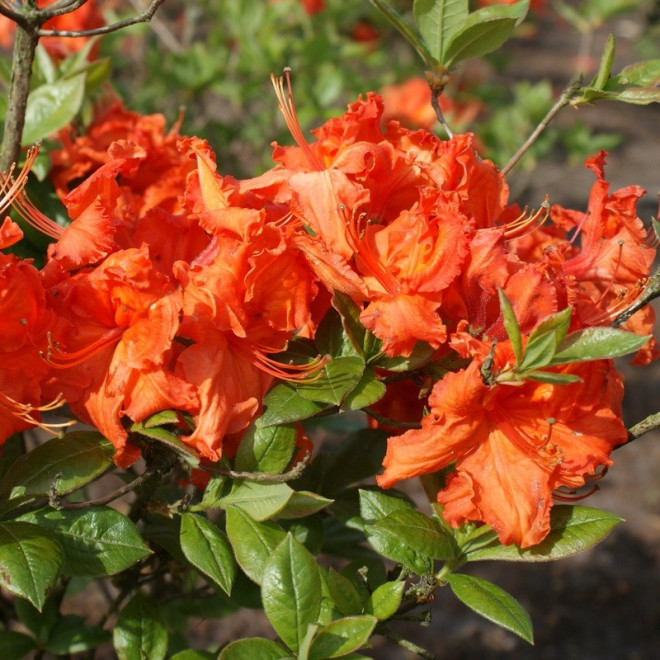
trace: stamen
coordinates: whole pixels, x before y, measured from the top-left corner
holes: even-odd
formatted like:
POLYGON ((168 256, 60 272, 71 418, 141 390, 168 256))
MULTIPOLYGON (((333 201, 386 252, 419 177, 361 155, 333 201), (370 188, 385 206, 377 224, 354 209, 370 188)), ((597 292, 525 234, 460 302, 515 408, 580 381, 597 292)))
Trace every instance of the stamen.
POLYGON ((49 412, 60 407, 66 403, 62 394, 60 394, 52 401, 41 406, 35 406, 18 402, 7 395, 0 392, 0 406, 4 407, 11 415, 29 424, 37 427, 53 435, 58 435, 59 429, 65 428, 76 424, 77 420, 70 420, 66 422, 50 423, 46 423, 34 418, 33 413, 38 412, 49 412))
POLYGON ((26 185, 29 173, 33 166, 39 151, 39 144, 33 147, 28 150, 24 165, 17 177, 12 176, 15 170, 15 164, 12 164, 8 173, 4 174, 0 174, 0 195, 3 195, 0 199, 0 213, 3 213, 14 201, 26 185))
POLYGON ((299 122, 293 99, 290 75, 291 69, 287 67, 283 70, 286 78, 287 91, 285 93, 284 84, 284 76, 276 77, 271 73, 271 81, 274 87, 276 96, 278 100, 279 108, 283 115, 288 128, 292 136, 305 155, 310 166, 313 170, 322 171, 326 168, 319 158, 315 155, 305 137, 299 122))
POLYGON ((120 338, 124 331, 124 328, 116 327, 105 333, 96 341, 82 349, 72 352, 67 352, 59 348, 52 340, 50 333, 48 337, 48 353, 42 358, 52 367, 58 369, 68 369, 82 364, 90 359, 104 349, 113 344, 120 338))
POLYGON ((527 213, 527 206, 519 217, 507 223, 504 235, 505 239, 509 240, 513 238, 518 238, 524 236, 541 227, 548 218, 550 209, 549 196, 546 195, 543 202, 537 211, 526 217, 527 213))
POLYGON ((574 502, 579 501, 585 499, 590 496, 594 493, 600 489, 599 484, 594 484, 589 490, 581 494, 578 494, 578 491, 574 490, 566 492, 559 491, 557 490, 553 492, 553 498, 560 501, 569 502, 574 502))
POLYGON ((29 224, 41 232, 45 235, 58 240, 64 232, 64 228, 49 218, 35 207, 23 190, 19 192, 14 200, 14 207, 21 217, 29 224))

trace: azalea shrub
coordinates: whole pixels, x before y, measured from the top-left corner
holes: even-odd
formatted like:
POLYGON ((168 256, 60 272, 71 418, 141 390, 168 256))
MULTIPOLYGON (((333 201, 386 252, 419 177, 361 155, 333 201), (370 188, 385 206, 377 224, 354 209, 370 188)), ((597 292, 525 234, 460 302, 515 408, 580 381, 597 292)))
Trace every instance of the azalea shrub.
MULTIPOLYGON (((642 368, 660 355, 655 336, 657 221, 638 217, 639 185, 615 189, 608 182, 607 153, 597 148, 585 161, 594 179, 582 210, 544 201, 531 210, 511 197, 507 176, 558 112, 603 100, 643 104, 659 101, 657 59, 613 71, 615 43, 611 35, 592 77, 576 77, 548 106, 516 154, 500 166, 486 156, 479 132, 451 130, 476 120, 485 102, 459 99, 460 63, 495 52, 525 25, 529 1, 416 0, 409 4, 373 0, 362 25, 386 25, 419 60, 419 76, 361 95, 308 133, 298 113, 308 90, 289 67, 270 75, 272 113, 278 108, 290 137, 261 146, 271 165, 253 176, 227 172, 212 137, 187 133, 183 117, 169 124, 164 115, 133 110, 108 85, 111 61, 99 57, 99 36, 127 39, 126 23, 158 20, 159 0, 131 20, 121 4, 88 2, 0 4, 4 38, 15 44, 4 117, 0 210, 0 443, 0 582, 4 619, 0 645, 5 658, 113 651, 120 659, 366 658, 377 636, 429 658, 429 652, 397 633, 397 623, 428 607, 437 589, 446 585, 467 607, 532 644, 533 621, 513 595, 463 569, 477 561, 552 562, 589 549, 622 521, 617 515, 580 504, 614 463, 613 452, 658 424, 654 416, 627 430, 622 418, 623 378, 613 359, 625 356, 642 368), (215 620, 245 608, 262 609, 272 629, 268 636, 233 639, 221 648, 192 649, 186 622, 195 615, 215 620), (81 589, 98 591, 108 607, 86 617, 69 613, 68 603, 81 589)), ((308 31, 329 11, 330 2, 295 2, 308 31)), ((254 11, 289 16, 291 2, 275 0, 254 11)), ((616 9, 607 5, 596 18, 606 20, 616 9)), ((533 11, 547 12, 552 2, 538 2, 533 11)), ((272 140, 264 124, 252 128, 272 140)))

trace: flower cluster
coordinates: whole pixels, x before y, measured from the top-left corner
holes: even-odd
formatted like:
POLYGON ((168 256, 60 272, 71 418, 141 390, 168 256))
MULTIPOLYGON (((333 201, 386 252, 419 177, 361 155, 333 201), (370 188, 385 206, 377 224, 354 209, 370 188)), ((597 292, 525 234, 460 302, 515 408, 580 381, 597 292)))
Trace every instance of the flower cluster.
MULTIPOLYGON (((260 412, 263 398, 275 379, 307 379, 324 361, 292 366, 276 359, 295 335, 312 338, 335 292, 352 299, 364 327, 380 340, 385 356, 407 358, 422 344, 435 353, 425 373, 433 375, 427 413, 419 427, 390 438, 379 484, 386 489, 409 477, 447 470, 446 484, 437 496, 449 524, 477 521, 490 523, 505 544, 535 545, 548 534, 553 493, 559 488, 577 489, 611 463, 610 450, 627 439, 621 416, 622 382, 610 359, 570 360, 525 369, 526 354, 563 322, 563 334, 609 325, 642 293, 656 250, 634 208, 643 191, 634 186, 611 192, 604 178, 604 152, 587 162, 596 176, 586 213, 545 205, 532 214, 510 203, 507 183, 494 164, 477 156, 471 133, 443 140, 431 133, 384 122, 382 98, 372 93, 314 131, 314 142, 306 141, 283 80, 274 80, 280 106, 297 146, 274 146, 275 168, 242 182, 218 173, 214 154, 205 141, 165 131, 161 116, 141 117, 114 104, 101 112, 85 136, 63 139, 63 149, 54 155, 53 179, 73 222, 65 229, 51 223, 19 191, 11 193, 18 211, 55 238, 41 274, 11 256, 3 269, 14 268, 10 287, 31 303, 32 315, 15 308, 25 335, 3 345, 16 352, 3 365, 20 358, 22 347, 45 360, 29 372, 41 383, 10 394, 12 400, 35 406, 34 395, 52 401, 63 395, 77 418, 95 425, 116 447, 116 464, 128 466, 138 457, 126 427, 164 409, 181 413, 182 440, 208 460, 217 461, 260 412), (447 373, 448 357, 463 367, 447 373)), ((424 403, 396 396, 397 382, 379 404, 404 419, 419 418, 424 403)), ((653 330, 653 311, 645 307, 626 322, 627 329, 644 337, 653 330)), ((634 360, 643 365, 658 356, 654 340, 648 340, 634 360)), ((2 437, 21 427, 9 424, 2 437)))

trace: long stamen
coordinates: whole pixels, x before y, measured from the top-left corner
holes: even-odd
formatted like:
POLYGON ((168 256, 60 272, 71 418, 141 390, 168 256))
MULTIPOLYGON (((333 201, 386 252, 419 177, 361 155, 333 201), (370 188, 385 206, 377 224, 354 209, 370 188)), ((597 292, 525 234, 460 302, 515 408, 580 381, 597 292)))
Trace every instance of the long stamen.
POLYGON ((548 217, 550 212, 549 197, 546 195, 543 202, 537 211, 527 216, 527 207, 519 217, 506 224, 506 229, 503 236, 508 240, 521 237, 530 233, 544 224, 548 217))
POLYGON ((17 418, 29 424, 39 428, 53 435, 57 435, 59 430, 70 426, 77 423, 75 419, 66 422, 50 423, 46 423, 39 420, 34 417, 33 413, 49 412, 60 407, 66 403, 61 393, 52 401, 46 404, 39 406, 35 406, 31 404, 24 404, 17 401, 7 395, 0 392, 0 406, 4 407, 8 412, 17 418))
POLYGON ((99 339, 82 349, 72 352, 67 352, 56 346, 49 335, 48 353, 44 357, 45 360, 51 367, 59 369, 65 369, 77 366, 87 361, 104 349, 113 344, 118 340, 124 331, 122 327, 117 327, 103 334, 99 339))
POLYGON ((324 165, 321 161, 313 152, 309 144, 305 138, 298 119, 293 99, 290 75, 290 70, 288 67, 283 70, 286 78, 287 92, 284 88, 284 77, 276 77, 271 73, 271 81, 274 87, 276 96, 278 100, 279 108, 283 115, 288 128, 292 136, 305 155, 311 168, 318 171, 322 171, 325 169, 324 165))
POLYGON ((35 207, 27 196, 24 191, 20 191, 14 200, 14 207, 19 214, 26 222, 40 231, 45 235, 58 240, 64 232, 64 228, 49 218, 35 207))
POLYGON ((33 166, 39 151, 39 146, 37 145, 28 150, 25 162, 18 176, 14 177, 15 164, 13 164, 7 174, 0 174, 0 195, 3 195, 0 199, 0 213, 3 213, 15 200, 27 183, 28 175, 33 166))

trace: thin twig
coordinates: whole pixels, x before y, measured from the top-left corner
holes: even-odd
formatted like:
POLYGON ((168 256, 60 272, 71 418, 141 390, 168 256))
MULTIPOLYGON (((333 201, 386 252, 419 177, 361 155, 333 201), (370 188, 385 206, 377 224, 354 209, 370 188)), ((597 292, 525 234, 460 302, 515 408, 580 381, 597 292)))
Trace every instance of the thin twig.
POLYGON ((421 647, 406 639, 385 625, 377 626, 376 633, 396 643, 403 648, 414 653, 427 660, 435 660, 436 656, 428 650, 421 647))
POLYGON ((563 91, 559 98, 523 144, 501 170, 501 175, 506 176, 522 157, 531 147, 553 119, 563 108, 570 104, 571 100, 577 96, 582 90, 582 78, 578 79, 570 83, 567 88, 563 91))
POLYGON ((8 18, 16 23, 21 25, 25 25, 26 21, 24 16, 19 12, 17 12, 12 9, 8 7, 2 2, 0 2, 0 14, 8 18))
POLYGON ((59 509, 76 510, 96 506, 103 506, 131 492, 137 488, 154 474, 154 469, 148 470, 131 482, 104 496, 91 500, 80 502, 68 502, 62 501, 56 496, 50 496, 50 505, 54 508, 59 509))
POLYGON ((421 424, 414 422, 408 422, 395 420, 381 415, 368 407, 364 407, 363 411, 374 419, 380 424, 390 426, 394 428, 413 429, 421 429, 421 424))
POLYGON ((65 2, 58 2, 40 10, 39 15, 41 24, 55 17, 67 14, 72 13, 86 4, 89 0, 69 0, 65 2))
MULTIPOLYGON (((153 15, 150 22, 150 26, 156 35, 161 41, 166 48, 175 53, 182 53, 184 49, 175 36, 165 23, 159 19, 157 15, 153 15)), ((140 9, 136 0, 129 0, 131 5, 135 9, 139 11, 140 9)))
POLYGON ((40 30, 37 34, 41 37, 47 36, 68 37, 82 37, 102 35, 108 34, 133 25, 144 22, 149 22, 159 7, 166 0, 152 0, 148 8, 140 14, 131 18, 125 19, 106 26, 92 29, 76 31, 44 30, 40 30))
POLYGON ((308 453, 300 463, 287 472, 280 474, 263 473, 242 471, 235 471, 227 469, 215 468, 211 466, 202 466, 204 470, 217 475, 238 479, 245 479, 250 481, 272 483, 282 483, 294 480, 300 477, 307 466, 308 453))

